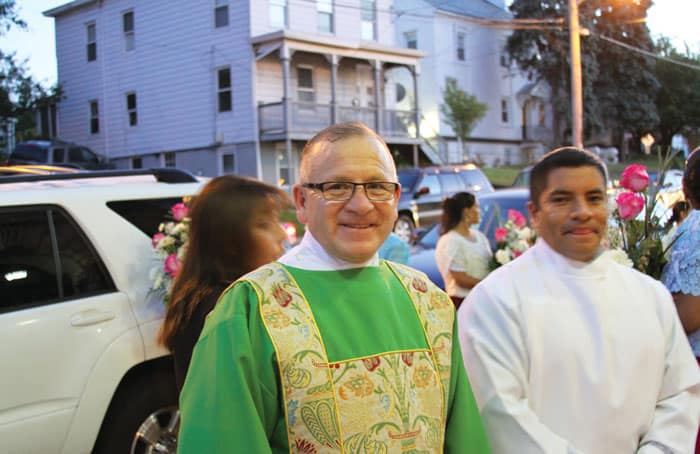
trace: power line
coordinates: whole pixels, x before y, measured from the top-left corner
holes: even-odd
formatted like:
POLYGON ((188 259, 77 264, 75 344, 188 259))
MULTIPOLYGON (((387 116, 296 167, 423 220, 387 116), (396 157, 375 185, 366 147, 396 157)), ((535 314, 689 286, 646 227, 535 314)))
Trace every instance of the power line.
POLYGON ((627 49, 644 55, 650 57, 654 58, 691 69, 700 71, 700 65, 696 65, 689 63, 680 61, 660 55, 654 53, 641 48, 635 47, 621 41, 605 36, 606 35, 595 34, 594 36, 611 43, 622 47, 627 49))

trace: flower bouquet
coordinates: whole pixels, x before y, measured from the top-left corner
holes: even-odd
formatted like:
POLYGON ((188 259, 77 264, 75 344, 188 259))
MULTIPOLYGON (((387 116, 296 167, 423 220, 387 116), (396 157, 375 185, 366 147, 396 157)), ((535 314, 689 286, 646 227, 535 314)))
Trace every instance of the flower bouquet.
POLYGON ((186 252, 188 239, 190 220, 188 216, 188 198, 183 201, 171 207, 168 220, 159 225, 158 232, 152 238, 152 244, 156 257, 156 263, 151 270, 151 279, 152 283, 151 292, 158 294, 167 306, 169 300, 174 279, 180 270, 182 261, 186 252))
POLYGON ((507 220, 503 225, 495 230, 496 248, 490 262, 490 269, 493 270, 511 261, 519 256, 535 243, 536 235, 534 230, 527 226, 527 220, 525 216, 517 210, 509 209, 507 213, 507 220))
POLYGON ((649 185, 650 180, 646 167, 638 164, 632 164, 625 168, 621 175, 620 186, 625 189, 617 195, 611 207, 611 218, 608 231, 608 246, 612 249, 617 248, 623 250, 631 261, 634 268, 659 280, 666 261, 662 237, 666 232, 666 228, 656 211, 658 184, 663 181, 664 175, 674 154, 672 154, 665 159, 660 161, 659 175, 656 184, 649 185))

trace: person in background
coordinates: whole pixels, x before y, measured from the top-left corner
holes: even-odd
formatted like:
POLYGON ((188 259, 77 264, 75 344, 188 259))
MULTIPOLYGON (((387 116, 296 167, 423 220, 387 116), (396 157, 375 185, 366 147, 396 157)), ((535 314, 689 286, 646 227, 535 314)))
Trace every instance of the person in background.
MULTIPOLYGON (((696 148, 691 154, 687 161, 683 178, 683 189, 685 197, 691 207, 685 219, 678 227, 672 241, 669 257, 669 261, 664 268, 661 279, 672 294, 680 319, 689 341, 694 354, 700 364, 700 148, 696 148)), ((695 452, 700 454, 700 436, 696 442, 695 452)))
POLYGON ((378 251, 378 258, 392 261, 397 263, 406 264, 408 263, 410 253, 410 249, 409 245, 393 232, 391 232, 378 251))
POLYGON ((489 242, 485 235, 473 227, 480 223, 481 217, 478 201, 472 193, 460 192, 443 201, 441 224, 441 230, 442 234, 437 243, 435 253, 437 265, 445 283, 445 289, 457 308, 475 285, 488 275, 492 253, 489 242))
POLYGON ((494 271, 473 289, 458 311, 459 337, 463 349, 465 364, 495 453, 628 453, 651 454, 692 452, 700 414, 700 371, 693 357, 668 290, 660 282, 632 268, 615 262, 601 246, 608 218, 605 167, 598 157, 586 150, 568 147, 551 151, 535 164, 531 172, 529 212, 538 236, 537 243, 518 258, 494 271))
POLYGON ((223 290, 244 274, 280 257, 284 251, 285 233, 280 224, 279 217, 283 209, 290 205, 289 196, 281 190, 257 180, 231 175, 226 175, 211 179, 193 200, 189 211, 190 225, 188 244, 182 267, 174 282, 171 296, 159 334, 159 342, 173 352, 177 388, 181 390, 185 379, 193 349, 202 329, 206 317, 212 309, 223 290))
POLYGON ((307 226, 302 241, 278 260, 242 277, 224 293, 207 320, 197 345, 181 397, 179 453, 266 452, 283 453, 375 452, 488 453, 488 444, 461 360, 453 308, 449 298, 423 274, 408 267, 378 259, 377 252, 394 225, 401 189, 392 157, 382 138, 361 123, 340 123, 324 129, 307 143, 301 155, 299 182, 293 189, 298 220, 307 226))

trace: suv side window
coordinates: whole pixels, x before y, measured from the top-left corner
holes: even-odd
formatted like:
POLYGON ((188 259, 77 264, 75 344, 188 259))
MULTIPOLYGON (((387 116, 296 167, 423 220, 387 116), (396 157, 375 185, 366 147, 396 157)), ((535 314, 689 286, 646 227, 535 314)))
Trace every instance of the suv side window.
POLYGON ((162 198, 158 199, 147 199, 135 200, 113 201, 107 202, 108 207, 150 237, 158 232, 158 227, 168 213, 170 208, 177 203, 182 202, 182 198, 162 198))
POLYGON ((53 151, 53 161, 52 161, 54 164, 63 163, 65 159, 65 149, 63 148, 54 148, 53 151))
POLYGON ((97 156, 92 152, 88 150, 83 147, 70 147, 68 154, 68 159, 70 163, 92 163, 94 164, 98 162, 97 156))
POLYGON ((429 194, 438 195, 442 194, 441 187, 437 175, 433 174, 428 174, 423 177, 418 189, 425 187, 429 188, 429 194))
POLYGON ((11 154, 12 159, 45 163, 47 162, 47 149, 41 146, 33 144, 18 144, 14 149, 11 154))
POLYGON ((0 210, 0 309, 0 313, 105 292, 114 291, 115 287, 96 253, 76 226, 57 206, 37 206, 26 208, 12 208, 0 210))
POLYGON ((483 172, 476 170, 467 170, 460 172, 460 174, 468 188, 475 191, 478 191, 486 189, 492 189, 492 186, 488 179, 483 172))

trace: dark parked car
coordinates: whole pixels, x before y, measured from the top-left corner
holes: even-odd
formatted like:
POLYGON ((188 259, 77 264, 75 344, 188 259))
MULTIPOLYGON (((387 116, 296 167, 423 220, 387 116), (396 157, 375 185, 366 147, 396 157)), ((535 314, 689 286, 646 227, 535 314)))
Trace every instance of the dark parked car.
POLYGON ((43 140, 35 140, 18 143, 8 157, 7 165, 23 165, 28 164, 49 165, 93 170, 100 169, 112 169, 115 167, 113 163, 109 163, 107 159, 88 148, 77 144, 56 140, 51 141, 43 140))
POLYGON ((472 164, 441 167, 411 168, 402 168, 398 170, 398 177, 402 187, 402 192, 398 207, 399 216, 394 227, 394 232, 405 241, 410 241, 416 228, 429 226, 438 221, 442 211, 442 201, 458 192, 465 191, 478 195, 493 192, 494 188, 486 176, 479 168, 472 164))
MULTIPOLYGON (((479 204, 482 215, 479 230, 486 235, 492 248, 495 248, 495 230, 506 221, 508 209, 515 209, 530 218, 526 206, 529 199, 529 190, 524 188, 509 188, 478 195, 479 204)), ((435 248, 440 235, 440 226, 437 222, 420 236, 419 236, 412 248, 408 264, 413 267, 426 273, 434 283, 444 289, 444 283, 436 264, 435 255, 435 248)))

